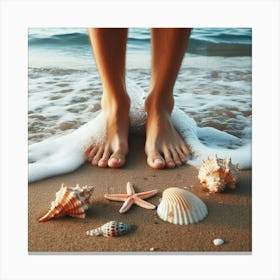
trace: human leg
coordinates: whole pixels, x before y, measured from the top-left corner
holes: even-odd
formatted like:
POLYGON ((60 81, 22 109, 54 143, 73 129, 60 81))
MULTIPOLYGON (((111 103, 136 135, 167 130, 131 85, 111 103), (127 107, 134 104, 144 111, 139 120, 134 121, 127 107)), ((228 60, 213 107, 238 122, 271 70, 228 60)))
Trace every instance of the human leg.
POLYGON ((154 28, 152 31, 152 61, 151 82, 150 91, 145 103, 147 115, 145 151, 147 155, 147 161, 148 165, 154 168, 162 168, 166 167, 171 168, 182 165, 186 160, 186 158, 190 153, 186 144, 174 127, 171 121, 171 115, 174 104, 173 90, 175 83, 187 45, 191 30, 187 28, 154 28))
POLYGON ((101 167, 109 166, 115 168, 122 166, 125 162, 125 157, 128 152, 128 140, 129 118, 129 113, 130 101, 126 91, 125 82, 125 59, 127 36, 127 29, 121 28, 89 28, 89 35, 92 47, 103 88, 103 93, 101 105, 106 117, 106 138, 104 143, 93 143, 86 151, 87 158, 92 164, 101 167))

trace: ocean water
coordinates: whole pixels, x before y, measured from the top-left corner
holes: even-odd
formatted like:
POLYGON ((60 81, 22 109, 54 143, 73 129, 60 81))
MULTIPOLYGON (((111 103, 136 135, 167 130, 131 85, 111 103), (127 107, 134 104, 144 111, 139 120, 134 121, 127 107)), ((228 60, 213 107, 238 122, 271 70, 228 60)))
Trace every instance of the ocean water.
MULTIPOLYGON (((193 30, 174 90, 175 106, 193 120, 198 128, 204 128, 196 135, 200 142, 208 147, 217 147, 221 149, 234 149, 245 146, 251 142, 252 98, 252 81, 251 60, 252 30, 247 28, 199 28, 193 30), (224 138, 217 131, 231 136, 224 138)), ((55 139, 73 133, 96 117, 99 113, 102 88, 89 42, 86 28, 31 28, 28 35, 29 51, 29 67, 28 71, 29 91, 28 134, 30 147, 44 140, 55 139)), ((149 89, 151 56, 150 51, 150 30, 146 28, 130 28, 127 47, 126 77, 132 88, 138 87, 143 101, 149 89)))

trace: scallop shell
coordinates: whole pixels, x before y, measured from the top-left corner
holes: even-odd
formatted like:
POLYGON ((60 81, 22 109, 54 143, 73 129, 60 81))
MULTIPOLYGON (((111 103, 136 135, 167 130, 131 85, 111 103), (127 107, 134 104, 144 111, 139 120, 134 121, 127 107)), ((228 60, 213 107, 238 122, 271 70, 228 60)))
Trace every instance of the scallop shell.
POLYGON ((163 192, 161 201, 157 208, 157 212, 159 216, 162 220, 170 222, 170 223, 184 225, 196 223, 202 220, 207 216, 208 212, 207 208, 203 201, 196 196, 190 192, 186 190, 178 188, 168 188, 163 192))
POLYGON ((86 234, 92 236, 98 236, 102 235, 106 237, 115 237, 123 235, 127 233, 131 230, 131 226, 126 224, 122 222, 115 221, 111 221, 97 228, 93 229, 87 231, 86 234))
POLYGON ((90 198, 94 190, 94 186, 82 186, 76 185, 76 187, 69 187, 62 184, 60 190, 56 194, 56 198, 51 204, 50 210, 43 216, 39 220, 39 222, 44 222, 54 218, 60 217, 66 215, 79 218, 85 218, 85 212, 90 204, 90 198))
POLYGON ((238 178, 238 173, 239 169, 238 164, 232 164, 231 158, 224 158, 226 159, 218 158, 217 155, 211 159, 209 157, 205 160, 203 160, 202 164, 199 170, 198 178, 203 187, 211 192, 222 192, 226 188, 234 189, 238 178))

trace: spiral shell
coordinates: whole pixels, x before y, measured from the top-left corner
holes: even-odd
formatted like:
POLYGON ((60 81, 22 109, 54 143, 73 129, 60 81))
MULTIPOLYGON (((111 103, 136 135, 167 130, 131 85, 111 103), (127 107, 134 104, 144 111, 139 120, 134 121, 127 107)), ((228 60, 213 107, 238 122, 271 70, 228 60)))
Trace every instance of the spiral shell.
POLYGON ((157 208, 157 213, 162 220, 175 224, 185 225, 190 224, 197 223, 202 220, 207 216, 208 212, 207 208, 203 201, 196 196, 190 192, 186 190, 178 188, 169 188, 164 190, 161 201, 157 208))
POLYGON ((101 226, 97 228, 93 229, 87 231, 86 234, 92 236, 99 236, 101 235, 107 237, 115 237, 123 235, 127 233, 131 230, 131 226, 126 224, 122 222, 114 221, 110 221, 101 226))
POLYGON ((90 198, 94 190, 94 186, 82 186, 76 185, 76 187, 69 187, 62 184, 60 190, 56 194, 56 198, 51 204, 50 210, 42 217, 39 220, 39 222, 44 222, 54 218, 60 217, 66 215, 79 218, 85 218, 85 212, 90 204, 90 198))
POLYGON ((234 189, 238 178, 238 170, 239 172, 238 164, 232 164, 231 158, 224 158, 226 159, 218 158, 217 155, 212 159, 208 157, 205 161, 204 159, 199 170, 198 178, 203 187, 209 191, 214 193, 217 192, 222 192, 226 188, 234 189))

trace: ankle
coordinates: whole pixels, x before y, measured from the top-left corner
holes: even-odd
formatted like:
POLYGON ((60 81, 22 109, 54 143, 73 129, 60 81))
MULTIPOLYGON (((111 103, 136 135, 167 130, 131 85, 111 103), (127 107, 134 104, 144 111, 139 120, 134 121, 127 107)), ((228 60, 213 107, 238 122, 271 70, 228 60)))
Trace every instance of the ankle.
POLYGON ((151 92, 147 97, 145 101, 145 111, 149 114, 153 113, 158 114, 166 113, 171 114, 172 111, 174 106, 174 101, 173 94, 156 94, 151 92))
POLYGON ((106 93, 102 96, 101 105, 102 109, 107 112, 110 113, 114 114, 123 112, 128 114, 129 113, 130 105, 130 100, 128 95, 126 92, 126 91, 121 92, 123 93, 119 92, 115 94, 106 94, 106 93))

